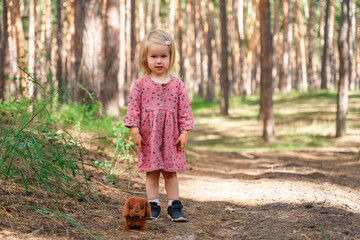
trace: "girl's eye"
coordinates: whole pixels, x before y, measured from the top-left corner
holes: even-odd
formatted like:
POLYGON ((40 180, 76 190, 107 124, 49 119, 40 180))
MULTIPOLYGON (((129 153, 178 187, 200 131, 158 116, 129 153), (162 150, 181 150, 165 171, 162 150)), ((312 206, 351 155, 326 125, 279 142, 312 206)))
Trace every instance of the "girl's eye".
POLYGON ((164 55, 163 54, 162 58, 166 58, 168 56, 164 55))
POLYGON ((142 209, 144 209, 144 206, 139 207, 142 209))

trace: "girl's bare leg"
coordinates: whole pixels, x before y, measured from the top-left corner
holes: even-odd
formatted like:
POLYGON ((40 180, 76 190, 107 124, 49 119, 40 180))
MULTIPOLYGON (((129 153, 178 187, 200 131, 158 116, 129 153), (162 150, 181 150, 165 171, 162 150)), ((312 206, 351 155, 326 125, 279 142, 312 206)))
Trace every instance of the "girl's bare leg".
POLYGON ((146 175, 146 188, 147 196, 148 200, 158 199, 159 197, 159 183, 160 171, 156 171, 152 172, 147 172, 146 175))
POLYGON ((179 200, 179 190, 177 174, 176 172, 168 172, 162 171, 162 174, 164 178, 165 182, 165 187, 167 194, 168 200, 179 200))

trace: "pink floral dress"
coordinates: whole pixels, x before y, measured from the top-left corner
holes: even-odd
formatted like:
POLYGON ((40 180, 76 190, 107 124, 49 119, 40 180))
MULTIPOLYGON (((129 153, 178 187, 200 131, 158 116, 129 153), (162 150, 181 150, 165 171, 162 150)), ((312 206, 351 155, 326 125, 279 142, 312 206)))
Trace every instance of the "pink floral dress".
POLYGON ((174 144, 179 136, 181 130, 190 130, 194 128, 193 116, 189 98, 184 83, 179 79, 172 76, 168 83, 162 84, 154 82, 148 75, 137 80, 134 84, 130 94, 127 111, 125 119, 125 127, 138 127, 145 143, 142 147, 142 152, 138 151, 139 161, 139 172, 150 172, 160 170, 171 172, 182 171, 186 171, 185 150, 178 151, 174 144))

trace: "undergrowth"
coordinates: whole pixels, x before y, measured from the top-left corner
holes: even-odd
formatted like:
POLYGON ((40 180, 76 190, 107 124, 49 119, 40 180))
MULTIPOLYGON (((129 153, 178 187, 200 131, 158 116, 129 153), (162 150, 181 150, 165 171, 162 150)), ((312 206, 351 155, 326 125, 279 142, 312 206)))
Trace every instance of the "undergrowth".
MULTIPOLYGON (((57 94, 36 102, 25 98, 16 101, 11 99, 0 103, 0 187, 5 191, 15 183, 20 186, 21 196, 18 203, 13 203, 12 207, 24 207, 29 208, 57 222, 59 219, 64 220, 81 229, 96 239, 101 237, 84 228, 63 213, 63 199, 71 199, 72 202, 90 207, 94 204, 100 205, 105 211, 106 209, 93 187, 88 181, 87 173, 84 168, 88 165, 100 169, 109 179, 112 175, 113 163, 117 161, 125 161, 129 165, 129 153, 132 148, 131 141, 129 141, 129 132, 122 123, 115 123, 116 119, 107 116, 101 113, 101 106, 97 103, 89 105, 78 105, 74 103, 64 104, 58 104, 57 94), (105 167, 100 164, 91 163, 83 160, 88 153, 79 141, 75 133, 85 131, 95 131, 102 132, 104 141, 112 138, 115 143, 113 147, 117 150, 109 167, 105 167), (35 194, 47 200, 47 205, 29 204, 29 196, 35 194), (77 129, 70 133, 69 129, 77 129)), ((123 170, 131 180, 131 168, 123 170)))

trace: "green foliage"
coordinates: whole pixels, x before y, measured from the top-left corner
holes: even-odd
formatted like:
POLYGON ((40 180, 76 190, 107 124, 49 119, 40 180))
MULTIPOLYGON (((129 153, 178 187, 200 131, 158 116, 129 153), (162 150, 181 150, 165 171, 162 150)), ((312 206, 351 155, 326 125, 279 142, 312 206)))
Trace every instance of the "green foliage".
POLYGON ((26 192, 33 191, 37 191, 44 194, 40 189, 46 190, 47 194, 51 196, 56 204, 64 195, 78 200, 79 199, 89 202, 86 196, 82 193, 81 189, 83 186, 93 192, 91 185, 87 181, 82 158, 86 153, 84 148, 65 130, 56 130, 53 119, 51 119, 47 108, 53 99, 53 96, 47 101, 32 105, 30 101, 26 100, 11 103, 7 102, 1 104, 2 120, 7 123, 6 128, 1 128, 0 133, 2 137, 0 144, 0 178, 4 179, 5 184, 10 179, 23 185, 26 192))
MULTIPOLYGON (((24 203, 17 205, 28 207, 49 218, 56 222, 60 218, 82 229, 94 238, 98 239, 98 236, 77 224, 74 220, 61 213, 63 199, 72 199, 76 203, 83 202, 89 205, 93 204, 92 199, 97 199, 100 205, 104 206, 88 181, 84 166, 93 164, 84 162, 83 157, 88 154, 85 149, 77 139, 67 130, 71 122, 71 127, 81 126, 80 130, 87 127, 96 129, 106 125, 110 128, 110 123, 113 118, 104 118, 102 122, 98 104, 91 106, 79 106, 73 103, 66 105, 55 106, 56 94, 34 104, 31 100, 25 99, 15 101, 11 99, 0 103, 0 179, 3 189, 15 182, 22 185, 23 195, 27 196, 34 192, 46 199, 50 199, 51 204, 48 208, 27 205, 27 197, 23 198, 24 203)), ((115 129, 108 132, 120 131, 115 129)), ((120 130, 126 127, 119 126, 120 130)))

